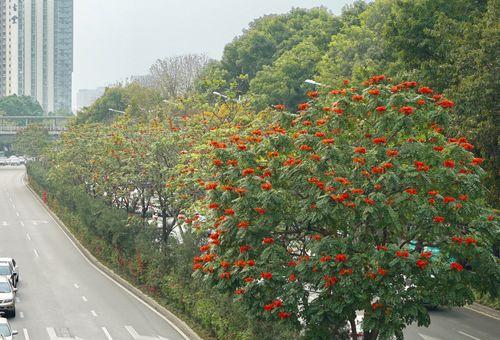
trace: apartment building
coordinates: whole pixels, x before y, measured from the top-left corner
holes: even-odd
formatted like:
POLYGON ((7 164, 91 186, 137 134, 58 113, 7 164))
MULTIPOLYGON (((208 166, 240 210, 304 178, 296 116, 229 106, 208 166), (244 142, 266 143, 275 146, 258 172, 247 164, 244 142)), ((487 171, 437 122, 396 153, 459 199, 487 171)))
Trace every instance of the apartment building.
POLYGON ((71 112, 73 59, 73 0, 0 0, 0 75, 3 79, 0 83, 0 96, 15 94, 31 96, 37 99, 46 112, 55 112, 61 110, 71 112))

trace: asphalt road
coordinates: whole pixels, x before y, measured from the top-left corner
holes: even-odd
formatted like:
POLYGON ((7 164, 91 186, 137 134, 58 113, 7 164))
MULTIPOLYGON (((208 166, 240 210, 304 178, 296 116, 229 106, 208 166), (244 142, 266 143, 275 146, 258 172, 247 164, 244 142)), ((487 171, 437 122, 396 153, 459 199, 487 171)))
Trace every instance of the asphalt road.
POLYGON ((500 340, 500 313, 496 311, 478 306, 474 305, 463 308, 455 308, 451 309, 445 308, 440 308, 430 312, 431 320, 431 324, 429 328, 410 326, 405 331, 405 339, 414 340, 500 340))
POLYGON ((67 340, 71 339, 90 340, 179 340, 183 338, 166 320, 93 267, 79 252, 56 223, 33 196, 23 183, 24 167, 0 167, 0 257, 14 257, 20 268, 20 277, 17 307, 17 316, 11 320, 12 327, 20 332, 15 339, 36 340, 67 340))

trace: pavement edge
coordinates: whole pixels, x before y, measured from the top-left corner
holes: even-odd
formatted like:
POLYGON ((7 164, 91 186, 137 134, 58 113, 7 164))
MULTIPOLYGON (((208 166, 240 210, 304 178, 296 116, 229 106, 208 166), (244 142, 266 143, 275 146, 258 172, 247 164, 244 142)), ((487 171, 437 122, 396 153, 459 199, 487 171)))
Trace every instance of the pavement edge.
POLYGON ((174 328, 185 338, 189 340, 204 340, 183 321, 152 298, 144 293, 98 260, 87 250, 58 217, 41 199, 35 191, 30 186, 29 181, 24 181, 29 177, 25 176, 23 179, 26 186, 35 198, 51 216, 61 228, 61 229, 70 239, 86 259, 133 295, 142 301, 169 321, 174 328))

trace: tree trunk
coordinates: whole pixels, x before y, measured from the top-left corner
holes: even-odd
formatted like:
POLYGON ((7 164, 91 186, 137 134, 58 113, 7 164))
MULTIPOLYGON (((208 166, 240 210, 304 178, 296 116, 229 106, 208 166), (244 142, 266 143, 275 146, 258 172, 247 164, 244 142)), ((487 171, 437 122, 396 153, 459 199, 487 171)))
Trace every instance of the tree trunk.
POLYGON ((352 340, 356 340, 358 339, 356 323, 355 324, 355 319, 350 319, 349 322, 351 326, 352 340))

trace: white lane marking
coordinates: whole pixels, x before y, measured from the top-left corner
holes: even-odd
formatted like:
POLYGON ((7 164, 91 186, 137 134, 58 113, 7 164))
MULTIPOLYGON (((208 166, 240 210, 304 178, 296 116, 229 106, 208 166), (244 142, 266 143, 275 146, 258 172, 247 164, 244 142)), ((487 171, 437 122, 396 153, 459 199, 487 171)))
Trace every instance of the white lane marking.
POLYGON ((126 329, 134 339, 138 338, 140 335, 136 332, 134 328, 130 326, 125 326, 126 329))
POLYGON ((79 289, 79 285, 76 283, 75 282, 74 287, 77 289, 79 289))
POLYGON ((16 216, 19 217, 20 217, 20 216, 19 212, 16 212, 16 216))
POLYGON ((418 334, 422 339, 427 340, 442 340, 439 338, 437 338, 429 336, 419 333, 418 334))
POLYGON ((13 202, 11 197, 9 197, 9 201, 12 202, 13 202))
POLYGON ((135 329, 131 326, 125 326, 126 329, 129 333, 134 339, 135 340, 170 340, 167 338, 165 338, 161 336, 155 337, 149 336, 145 336, 139 335, 135 329))
POLYGON ((47 327, 46 329, 50 339, 57 339, 58 337, 54 329, 55 328, 47 327))
POLYGON ((459 331, 457 332, 465 336, 466 336, 475 340, 482 340, 478 338, 462 331, 459 331))
POLYGON ((106 328, 104 327, 102 327, 102 329, 105 335, 107 340, 113 340, 110 334, 106 328))
POLYGON ((88 300, 85 296, 82 296, 82 300, 85 302, 89 301, 88 300))
POLYGON ((12 205, 13 209, 16 209, 16 206, 14 204, 12 205))
POLYGON ((495 316, 488 313, 483 312, 479 310, 472 308, 468 306, 464 306, 463 308, 470 310, 483 315, 486 316, 487 316, 496 320, 499 320, 500 322, 500 318, 495 316))
POLYGON ((25 225, 23 221, 20 221, 21 226, 25 226, 25 225))
POLYGON ((20 312, 20 318, 24 318, 24 313, 22 312, 20 312))
POLYGON ((29 241, 31 241, 32 240, 30 234, 28 233, 27 232, 26 236, 29 241))
POLYGON ((23 331, 24 336, 25 340, 30 340, 30 339, 27 329, 24 328, 23 331))
POLYGON ((20 303, 20 299, 17 297, 15 298, 16 302, 16 303, 20 303))
POLYGON ((97 317, 98 316, 96 312, 93 310, 92 309, 91 314, 95 317, 97 317))
POLYGON ((35 256, 38 257, 39 257, 39 254, 37 250, 35 248, 34 250, 35 256))
POLYGON ((2 224, 2 226, 8 226, 8 222, 7 221, 3 221, 2 224))
POLYGON ((174 329, 186 340, 190 340, 190 338, 174 323, 168 319, 155 309, 147 303, 141 299, 117 281, 103 271, 90 261, 78 247, 74 241, 66 234, 65 230, 54 217, 53 217, 49 208, 42 204, 40 198, 33 193, 29 188, 28 188, 23 176, 21 179, 23 184, 26 188, 29 193, 33 196, 35 200, 39 202, 40 206, 44 208, 47 212, 51 219, 60 229, 60 230, 86 262, 98 272, 108 279, 140 303, 150 310, 167 323, 174 329))

